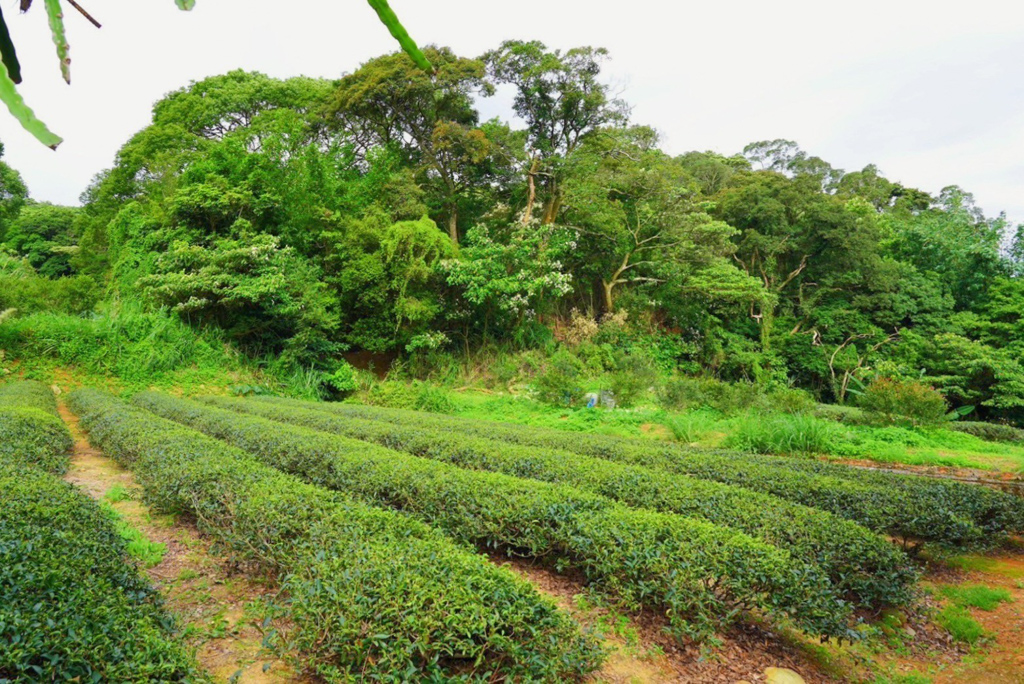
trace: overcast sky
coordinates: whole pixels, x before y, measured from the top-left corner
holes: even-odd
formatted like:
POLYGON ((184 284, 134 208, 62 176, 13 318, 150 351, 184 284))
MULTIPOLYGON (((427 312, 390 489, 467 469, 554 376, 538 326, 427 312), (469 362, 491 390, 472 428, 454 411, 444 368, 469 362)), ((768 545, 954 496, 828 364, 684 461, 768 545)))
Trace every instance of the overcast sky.
MULTIPOLYGON (((449 45, 462 55, 475 56, 507 39, 538 39, 561 49, 586 44, 608 47, 612 55, 607 77, 633 106, 634 121, 657 127, 672 154, 694 149, 734 153, 753 140, 787 138, 842 169, 855 170, 874 162, 890 178, 934 193, 954 182, 972 192, 989 215, 1005 210, 1013 221, 1024 221, 1024 4, 1014 0, 862 0, 856 3, 793 0, 716 2, 559 0, 392 0, 392 5, 417 42, 449 45)), ((73 78, 70 88, 61 80, 41 1, 26 15, 18 16, 16 0, 0 0, 23 65, 22 93, 41 118, 66 140, 57 153, 40 146, 8 116, 0 116, 0 138, 6 146, 6 161, 22 173, 35 200, 73 204, 94 174, 111 165, 117 149, 149 120, 152 103, 163 94, 198 79, 239 67, 279 77, 298 75, 336 77, 397 46, 363 0, 198 0, 191 14, 178 11, 172 0, 78 0, 105 25, 97 31, 70 7, 66 9, 73 78)), ((500 98, 482 105, 485 116, 497 115, 507 103, 500 98)))

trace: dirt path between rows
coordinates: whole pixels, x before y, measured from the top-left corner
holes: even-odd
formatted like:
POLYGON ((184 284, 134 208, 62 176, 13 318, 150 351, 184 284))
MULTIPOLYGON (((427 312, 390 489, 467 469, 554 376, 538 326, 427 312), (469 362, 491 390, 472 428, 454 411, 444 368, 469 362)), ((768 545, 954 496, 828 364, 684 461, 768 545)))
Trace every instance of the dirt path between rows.
MULTIPOLYGON (((195 648, 199 662, 218 681, 232 681, 250 684, 311 681, 297 675, 289 666, 263 647, 262 617, 259 610, 261 598, 273 596, 271 587, 233 571, 222 558, 210 552, 210 543, 192 525, 152 512, 141 502, 141 491, 132 474, 91 446, 76 416, 60 401, 60 414, 72 433, 74 444, 71 467, 65 479, 100 501, 114 487, 130 495, 127 500, 112 502, 112 506, 148 540, 166 545, 167 551, 160 563, 144 571, 164 597, 170 611, 176 616, 189 644, 195 648)), ((280 629, 285 625, 271 625, 280 629)))
POLYGON ((1002 603, 992 611, 970 609, 971 614, 993 638, 992 643, 986 646, 975 662, 968 662, 934 678, 934 684, 958 684, 964 682, 975 684, 1024 684, 1024 553, 1017 555, 994 558, 983 569, 968 571, 960 581, 965 584, 980 584, 985 586, 1006 589, 1012 597, 1010 602, 1002 603))
POLYGON ((780 636, 754 626, 738 627, 722 637, 722 646, 714 649, 702 649, 695 645, 681 646, 665 632, 666 621, 662 617, 651 614, 623 616, 586 604, 586 592, 581 580, 558 573, 525 560, 491 555, 492 562, 507 567, 529 581, 543 593, 553 598, 560 607, 582 623, 600 633, 611 652, 604 666, 592 677, 593 681, 621 684, 646 683, 727 684, 764 682, 767 667, 787 668, 799 673, 807 684, 831 684, 842 681, 829 676, 780 636))

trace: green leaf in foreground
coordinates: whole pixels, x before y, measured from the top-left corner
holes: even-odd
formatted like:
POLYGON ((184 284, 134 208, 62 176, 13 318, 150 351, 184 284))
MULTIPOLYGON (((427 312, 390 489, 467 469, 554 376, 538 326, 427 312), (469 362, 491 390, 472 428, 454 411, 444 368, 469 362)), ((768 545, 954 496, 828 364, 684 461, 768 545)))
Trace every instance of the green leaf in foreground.
POLYGON ((44 0, 53 41, 57 50, 62 76, 66 82, 70 85, 70 68, 69 45, 67 41, 62 8, 59 0, 44 0))
POLYGON ((23 127, 45 145, 55 150, 63 139, 50 131, 44 123, 37 118, 31 108, 27 106, 17 90, 5 66, 0 64, 4 68, 0 68, 0 98, 7 106, 13 116, 21 123, 23 127))
POLYGON ((398 18, 386 0, 368 0, 369 4, 375 11, 382 22, 387 27, 391 34, 399 43, 402 48, 420 68, 429 73, 433 73, 433 66, 421 51, 400 22, 398 18))
POLYGON ((0 58, 7 69, 12 80, 16 83, 21 83, 21 67, 5 20, 0 10, 0 58))
POLYGON ((176 4, 178 8, 185 11, 189 11, 193 8, 195 4, 195 0, 175 0, 176 4))

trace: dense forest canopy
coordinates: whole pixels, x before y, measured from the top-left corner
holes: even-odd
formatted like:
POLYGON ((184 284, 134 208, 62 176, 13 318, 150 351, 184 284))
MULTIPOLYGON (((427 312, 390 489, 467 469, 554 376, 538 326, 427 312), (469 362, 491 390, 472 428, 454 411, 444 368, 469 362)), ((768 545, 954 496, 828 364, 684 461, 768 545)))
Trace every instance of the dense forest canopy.
POLYGON ((660 147, 658 132, 635 120, 601 77, 606 51, 589 47, 555 51, 538 42, 509 41, 475 59, 440 46, 423 50, 435 70, 429 75, 402 51, 372 59, 334 82, 303 77, 280 80, 242 70, 208 78, 169 94, 154 106, 152 124, 132 136, 73 208, 32 202, 16 171, 0 163, 0 274, 5 279, 0 310, 56 310, 84 316, 105 301, 131 301, 172 312, 193 326, 217 330, 248 356, 331 373, 346 352, 360 350, 415 355, 564 347, 585 365, 693 373, 772 386, 796 385, 827 401, 845 401, 871 378, 924 379, 941 390, 954 407, 973 406, 979 416, 1024 423, 1024 230, 983 214, 969 192, 952 185, 935 195, 889 180, 874 165, 848 173, 784 140, 759 141, 732 155, 696 151, 673 157, 660 147), (502 87, 513 92, 514 118, 481 121, 477 103, 502 87), (578 320, 613 321, 605 335, 580 340, 565 332, 578 320))

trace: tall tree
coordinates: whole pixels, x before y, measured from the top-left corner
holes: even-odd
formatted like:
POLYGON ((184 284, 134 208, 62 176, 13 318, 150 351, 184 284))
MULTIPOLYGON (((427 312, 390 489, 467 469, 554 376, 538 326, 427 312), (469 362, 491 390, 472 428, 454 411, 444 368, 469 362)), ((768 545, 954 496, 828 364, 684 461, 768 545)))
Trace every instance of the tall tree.
POLYGON ((621 286, 662 283, 680 271, 692 272, 729 253, 734 229, 719 221, 711 220, 695 202, 697 185, 680 164, 657 149, 657 134, 650 128, 635 127, 626 129, 610 129, 589 137, 570 157, 566 164, 566 178, 563 189, 566 223, 581 232, 580 254, 587 261, 583 268, 600 279, 603 309, 607 312, 615 310, 615 292, 621 286))
POLYGON ((1007 228, 1005 218, 987 219, 975 204, 972 196, 955 185, 944 188, 937 202, 929 209, 915 213, 902 212, 886 216, 883 222, 891 237, 888 244, 891 254, 898 259, 914 265, 921 271, 934 273, 947 291, 954 299, 959 310, 967 310, 982 302, 989 287, 997 276, 1005 274, 1008 266, 1002 254, 1002 242, 1007 228))
MULTIPOLYGON (((28 190, 19 172, 14 169, 4 162, 0 161, 0 240, 2 240, 11 221, 16 218, 25 203, 28 196, 28 190)), ((2 159, 4 152, 4 146, 0 142, 0 159, 2 159)))
POLYGON ((542 42, 505 41, 499 48, 484 55, 490 74, 497 83, 513 85, 516 90, 513 106, 516 114, 526 122, 528 134, 527 146, 530 157, 526 172, 529 189, 523 221, 527 224, 531 220, 534 202, 542 195, 544 206, 541 221, 547 225, 556 221, 562 202, 561 183, 564 176, 563 166, 566 159, 595 131, 614 124, 624 124, 628 117, 628 109, 624 102, 613 97, 608 86, 599 81, 602 65, 609 53, 603 48, 577 47, 563 53, 559 50, 549 51, 542 42))
POLYGON ((331 125, 348 133, 359 150, 365 151, 382 146, 395 146, 402 150, 408 161, 424 170, 429 180, 437 180, 442 190, 442 202, 449 235, 453 243, 458 243, 458 202, 472 174, 471 167, 487 158, 490 151, 490 142, 485 133, 478 128, 478 116, 473 104, 473 93, 490 94, 494 89, 485 78, 485 67, 481 61, 458 57, 448 48, 427 47, 424 52, 435 66, 433 74, 424 73, 405 53, 396 53, 371 60, 340 81, 325 112, 331 125))

